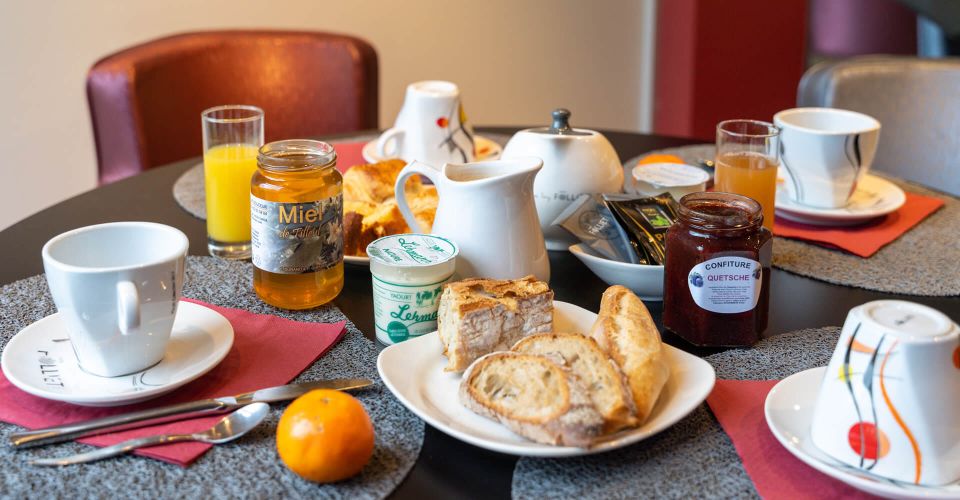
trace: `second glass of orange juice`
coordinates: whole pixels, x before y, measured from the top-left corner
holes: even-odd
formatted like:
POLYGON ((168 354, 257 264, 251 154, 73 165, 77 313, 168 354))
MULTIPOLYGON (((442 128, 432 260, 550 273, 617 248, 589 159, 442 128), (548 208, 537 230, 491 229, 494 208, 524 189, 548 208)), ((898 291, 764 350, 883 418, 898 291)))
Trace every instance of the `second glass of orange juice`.
POLYGON ((748 196, 761 204, 763 215, 763 226, 773 231, 777 171, 779 164, 779 129, 771 123, 753 120, 727 120, 717 124, 717 154, 715 160, 715 190, 748 196))
POLYGON ((256 106, 230 105, 211 108, 202 112, 208 249, 211 255, 231 259, 246 259, 251 257, 250 200, 251 177, 257 168, 258 149, 263 143, 263 111, 256 106))

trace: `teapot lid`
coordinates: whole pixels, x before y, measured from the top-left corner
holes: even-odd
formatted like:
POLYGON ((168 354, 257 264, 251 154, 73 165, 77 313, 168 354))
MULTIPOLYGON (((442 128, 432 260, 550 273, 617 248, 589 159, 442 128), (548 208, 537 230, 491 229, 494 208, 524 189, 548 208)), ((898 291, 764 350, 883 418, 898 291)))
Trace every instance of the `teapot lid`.
POLYGON ((552 125, 549 127, 543 127, 530 129, 529 132, 552 135, 577 136, 587 136, 592 135, 587 132, 576 130, 570 127, 569 122, 571 112, 564 108, 558 108, 552 111, 552 125))

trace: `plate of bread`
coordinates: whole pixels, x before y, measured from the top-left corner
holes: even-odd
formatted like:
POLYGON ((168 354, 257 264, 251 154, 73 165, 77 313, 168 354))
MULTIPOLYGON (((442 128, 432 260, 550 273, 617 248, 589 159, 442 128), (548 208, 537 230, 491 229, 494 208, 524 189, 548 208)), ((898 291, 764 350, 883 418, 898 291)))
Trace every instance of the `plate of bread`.
MULTIPOLYGON (((365 251, 368 244, 383 236, 413 232, 402 216, 395 197, 395 183, 399 173, 406 164, 403 160, 397 159, 353 166, 343 174, 344 246, 344 259, 347 264, 370 265, 365 251)), ((419 176, 412 176, 407 182, 405 189, 408 202, 423 232, 429 233, 435 216, 438 198, 435 186, 423 182, 419 176)))
POLYGON ((555 301, 548 285, 531 276, 517 280, 467 279, 445 285, 438 311, 438 331, 384 348, 378 358, 378 371, 386 386, 407 408, 434 427, 458 439, 489 450, 523 456, 557 457, 586 455, 620 448, 644 440, 679 421, 704 401, 715 383, 715 373, 709 362, 663 343, 654 323, 642 301, 627 288, 613 285, 604 293, 599 314, 565 302, 555 301))

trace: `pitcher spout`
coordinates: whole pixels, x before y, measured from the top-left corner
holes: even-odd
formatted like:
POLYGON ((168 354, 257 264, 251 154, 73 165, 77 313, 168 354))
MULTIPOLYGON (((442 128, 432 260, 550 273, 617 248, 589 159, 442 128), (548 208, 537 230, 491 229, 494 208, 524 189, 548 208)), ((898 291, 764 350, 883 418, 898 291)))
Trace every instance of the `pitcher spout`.
POLYGON ((543 166, 543 161, 536 157, 522 157, 506 160, 494 160, 459 164, 449 163, 444 165, 442 172, 446 180, 456 183, 491 183, 500 181, 533 179, 543 166))

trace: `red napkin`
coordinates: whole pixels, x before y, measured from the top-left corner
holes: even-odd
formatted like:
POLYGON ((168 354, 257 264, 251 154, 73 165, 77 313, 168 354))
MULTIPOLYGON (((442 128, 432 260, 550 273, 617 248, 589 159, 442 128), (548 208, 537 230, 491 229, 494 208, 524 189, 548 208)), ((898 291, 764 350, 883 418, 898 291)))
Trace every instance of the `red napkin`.
POLYGON ((928 216, 945 204, 938 198, 915 194, 907 192, 905 204, 898 210, 880 219, 879 221, 860 226, 830 228, 810 225, 788 221, 781 217, 775 217, 774 234, 778 236, 800 239, 827 246, 838 248, 867 259, 884 246, 900 237, 928 216))
MULTIPOLYGON (((193 300, 185 299, 217 311, 229 320, 234 329, 235 337, 231 350, 220 364, 202 377, 164 396, 134 405, 98 408, 81 406, 47 400, 25 393, 14 386, 0 372, 0 420, 33 429, 80 421, 177 403, 237 394, 288 383, 334 345, 345 333, 345 322, 326 324, 299 322, 268 315, 255 314, 242 310, 220 307, 193 300)), ((169 423, 83 439, 79 442, 99 446, 108 446, 131 438, 168 433, 191 433, 201 431, 211 426, 224 415, 169 423)), ((185 467, 213 446, 205 443, 188 442, 142 449, 133 452, 185 467)))
POLYGON ((778 381, 717 380, 714 389, 707 399, 709 405, 724 430, 730 437, 744 465, 760 496, 766 500, 781 499, 862 498, 875 498, 821 473, 796 458, 780 444, 770 431, 764 416, 764 405, 767 394, 778 381))
POLYGON ((362 155, 362 149, 366 142, 357 142, 332 143, 336 152, 338 157, 337 162, 337 169, 342 173, 355 165, 366 163, 362 155))

